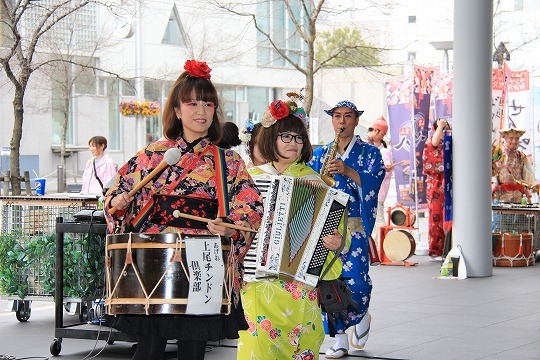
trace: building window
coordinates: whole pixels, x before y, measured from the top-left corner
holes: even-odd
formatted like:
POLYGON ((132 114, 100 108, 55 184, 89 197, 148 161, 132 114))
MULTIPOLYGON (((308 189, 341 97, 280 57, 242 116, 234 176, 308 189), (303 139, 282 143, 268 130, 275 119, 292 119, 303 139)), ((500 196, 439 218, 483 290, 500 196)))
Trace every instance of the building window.
POLYGON ((135 80, 133 79, 127 81, 123 80, 121 81, 121 85, 120 96, 136 96, 136 93, 135 80))
POLYGON ((171 12, 165 31, 162 42, 162 44, 166 44, 180 46, 186 46, 185 33, 183 30, 176 6, 174 6, 171 12))
MULTIPOLYGON (((70 14, 60 21, 56 22, 53 28, 44 34, 44 38, 48 41, 55 44, 60 50, 72 52, 77 51, 92 51, 95 47, 97 39, 97 24, 99 24, 98 11, 98 5, 91 3, 70 14)), ((35 24, 40 24, 43 20, 43 16, 47 13, 48 9, 59 6, 58 0, 41 0, 33 6, 29 6, 23 17, 21 24, 21 29, 23 41, 27 41, 33 37, 32 32, 35 28, 35 24)), ((75 1, 71 4, 66 4, 65 9, 75 5, 75 1)), ((67 13, 67 10, 63 10, 56 15, 67 13)))
POLYGON ((416 16, 412 15, 414 16, 408 16, 408 23, 416 23, 416 16))
MULTIPOLYGON (((98 93, 97 86, 97 79, 94 70, 90 68, 79 65, 72 65, 73 77, 75 77, 73 87, 74 85, 74 93, 77 95, 95 95, 98 93)), ((94 58, 89 60, 82 58, 79 60, 80 64, 84 64, 94 66, 96 66, 96 62, 94 58)))
POLYGON ((233 122, 237 123, 237 111, 236 107, 237 103, 236 93, 236 89, 232 87, 221 86, 217 89, 222 109, 223 117, 223 122, 233 122))
POLYGON ((118 104, 120 103, 121 83, 116 79, 108 78, 104 78, 102 82, 104 88, 104 92, 106 91, 108 96, 109 104, 108 119, 109 123, 108 148, 110 150, 121 150, 122 146, 121 115, 118 109, 118 104))
POLYGON ((51 92, 52 120, 52 145, 61 145, 62 141, 62 132, 65 124, 66 128, 66 133, 65 144, 73 144, 73 117, 71 109, 73 108, 73 98, 70 96, 67 110, 66 107, 66 98, 62 89, 53 86, 51 92))
MULTIPOLYGON (((162 124, 160 120, 161 118, 159 115, 154 117, 146 117, 146 136, 147 144, 158 140, 162 135, 162 124)), ((158 80, 144 79, 144 100, 149 101, 159 101, 161 97, 162 93, 162 81, 158 80)))
POLYGON ((93 66, 97 63, 94 58, 73 56, 68 59, 73 63, 64 62, 48 68, 46 72, 51 84, 51 109, 53 121, 52 124, 52 144, 57 145, 62 144, 62 135, 64 127, 66 131, 65 140, 65 144, 72 144, 76 141, 74 130, 74 119, 76 119, 77 111, 74 107, 75 102, 74 98, 80 95, 88 95, 92 96, 98 93, 97 79, 93 70, 86 66, 93 66))
MULTIPOLYGON (((294 22, 290 15, 285 3, 281 1, 267 1, 257 4, 257 18, 259 25, 264 34, 258 30, 257 35, 258 46, 257 49, 257 64, 262 66, 277 67, 292 67, 269 42, 265 34, 267 34, 277 46, 281 52, 285 54, 295 63, 303 67, 306 63, 307 53, 307 47, 305 43, 302 39, 294 22)), ((297 14, 296 18, 305 32, 309 32, 305 11, 303 5, 298 1, 289 2, 289 6, 292 13, 297 14)))
POLYGON ((147 144, 157 141, 162 135, 162 124, 159 117, 146 117, 146 138, 147 144))
POLYGON ((268 88, 262 87, 247 87, 247 99, 249 106, 249 118, 256 122, 260 121, 265 110, 267 109, 270 102, 270 92, 268 88))

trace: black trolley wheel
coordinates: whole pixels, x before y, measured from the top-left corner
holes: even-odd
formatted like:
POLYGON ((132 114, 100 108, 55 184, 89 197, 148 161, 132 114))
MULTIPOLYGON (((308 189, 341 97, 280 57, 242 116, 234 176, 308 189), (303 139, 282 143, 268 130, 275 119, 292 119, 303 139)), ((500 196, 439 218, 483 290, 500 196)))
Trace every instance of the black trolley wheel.
POLYGON ((28 301, 18 301, 18 304, 16 312, 16 317, 19 322, 27 322, 30 317, 31 313, 30 302, 28 301))
POLYGON ((61 350, 61 340, 59 339, 54 339, 50 346, 50 353, 54 356, 56 356, 60 354, 61 350))

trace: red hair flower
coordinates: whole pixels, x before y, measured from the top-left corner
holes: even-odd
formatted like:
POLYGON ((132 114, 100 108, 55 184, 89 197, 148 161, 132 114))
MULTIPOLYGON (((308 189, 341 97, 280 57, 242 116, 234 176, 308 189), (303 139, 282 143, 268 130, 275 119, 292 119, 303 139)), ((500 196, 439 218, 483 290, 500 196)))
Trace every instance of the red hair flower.
POLYGON ((270 104, 267 111, 263 114, 263 118, 261 120, 262 125, 267 128, 274 124, 277 121, 287 117, 290 113, 289 109, 286 103, 280 100, 276 100, 270 104))
POLYGON ((206 79, 210 79, 211 77, 210 73, 212 70, 207 64, 206 62, 201 62, 194 60, 187 60, 184 66, 184 68, 189 75, 193 77, 203 78, 206 79))
POLYGON ((277 101, 272 102, 269 107, 269 110, 272 115, 276 120, 280 120, 284 118, 289 115, 289 109, 286 103, 280 100, 275 100, 277 101))

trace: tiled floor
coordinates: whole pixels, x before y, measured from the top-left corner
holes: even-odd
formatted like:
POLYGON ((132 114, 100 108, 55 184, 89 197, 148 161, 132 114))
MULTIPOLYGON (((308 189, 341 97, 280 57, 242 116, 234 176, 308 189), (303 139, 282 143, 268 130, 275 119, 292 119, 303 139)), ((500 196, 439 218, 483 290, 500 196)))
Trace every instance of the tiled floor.
MULTIPOLYGON (((373 317, 369 340, 364 351, 351 351, 350 358, 433 360, 468 360, 479 359, 502 360, 540 360, 540 265, 522 268, 495 268, 492 277, 459 280, 444 280, 432 279, 438 274, 440 263, 429 262, 427 256, 414 256, 411 260, 417 261, 418 265, 412 267, 392 266, 371 267, 371 274, 374 285, 370 311, 373 317)), ((14 313, 0 313, 0 360, 25 357, 46 358, 50 356, 49 348, 54 338, 54 308, 51 302, 34 302, 30 319, 25 323, 17 322, 14 313)), ((87 359, 102 350, 96 359, 129 359, 133 351, 130 343, 118 342, 106 346, 105 341, 81 340, 65 338, 62 343, 62 348, 59 359, 87 359)), ((207 354, 206 359, 236 359, 235 343, 231 342, 228 346, 215 346, 207 354)), ((77 317, 65 314, 65 323, 75 322, 77 317)), ((332 340, 328 338, 322 348, 322 353, 332 344, 332 340)), ((175 349, 173 344, 167 350, 175 349)), ((5 300, 1 304, 5 309, 5 300)))

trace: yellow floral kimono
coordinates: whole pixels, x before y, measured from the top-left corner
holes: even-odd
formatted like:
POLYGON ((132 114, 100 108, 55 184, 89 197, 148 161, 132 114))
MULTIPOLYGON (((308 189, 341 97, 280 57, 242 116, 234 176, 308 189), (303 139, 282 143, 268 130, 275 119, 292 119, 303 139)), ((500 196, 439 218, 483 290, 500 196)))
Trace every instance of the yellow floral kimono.
MULTIPOLYGON (((299 282, 289 282, 278 279, 266 279, 256 282, 244 283, 241 293, 241 297, 247 322, 249 326, 248 330, 239 332, 237 360, 272 360, 276 359, 313 360, 319 358, 319 350, 324 340, 324 331, 321 310, 318 303, 318 290, 299 282)), ((320 180, 320 176, 305 164, 295 163, 288 167, 283 175, 305 178, 311 180, 320 180)), ((279 175, 271 164, 267 164, 250 169, 250 175, 254 178, 272 175, 279 175)), ((324 279, 334 279, 340 276, 342 264, 339 258, 334 262, 324 279)), ((326 261, 326 266, 334 256, 331 251, 326 261)), ((339 230, 343 229, 344 225, 342 220, 339 230)))

